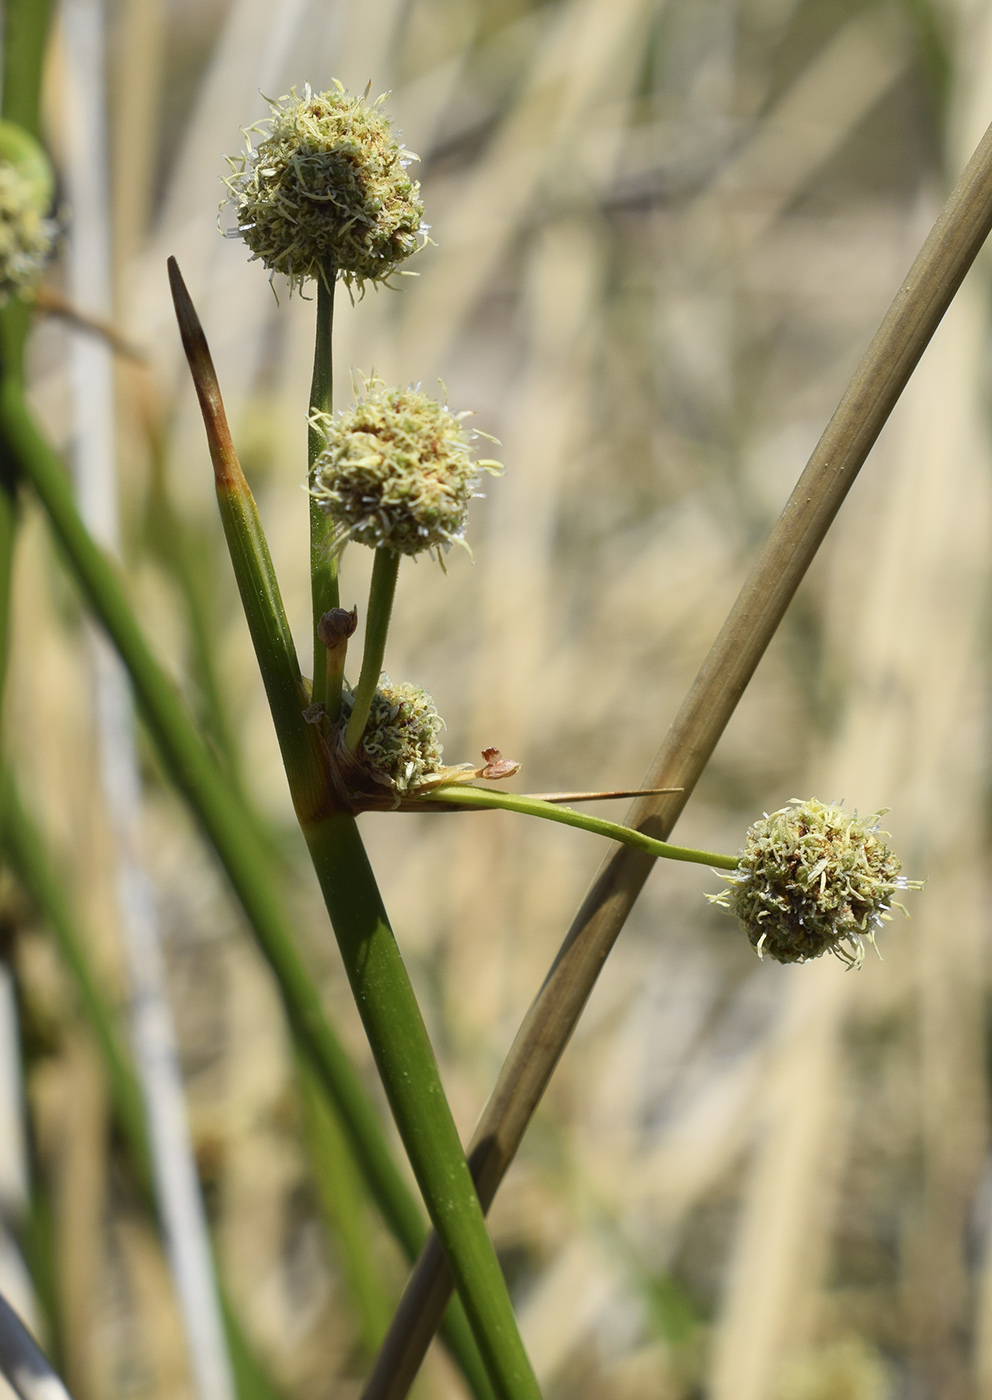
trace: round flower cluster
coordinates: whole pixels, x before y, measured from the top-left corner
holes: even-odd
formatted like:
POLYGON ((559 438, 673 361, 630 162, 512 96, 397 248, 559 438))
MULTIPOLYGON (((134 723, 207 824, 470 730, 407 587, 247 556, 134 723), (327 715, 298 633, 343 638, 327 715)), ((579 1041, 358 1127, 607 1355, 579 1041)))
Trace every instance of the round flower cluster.
POLYGON ((0 122, 0 305, 34 285, 51 255, 57 230, 56 222, 48 217, 53 189, 51 171, 44 153, 29 134, 10 122, 0 122))
POLYGON ((737 869, 726 877, 732 887, 709 899, 733 911, 760 957, 766 954, 781 962, 805 962, 830 951, 852 968, 863 963, 865 941, 874 945, 875 932, 890 916, 896 891, 922 888, 922 882, 909 881, 900 874, 902 864, 881 838, 878 824, 881 812, 866 819, 814 799, 804 802, 795 799, 786 807, 757 821, 749 830, 737 869))
POLYGON ((247 131, 247 152, 229 162, 233 172, 225 182, 236 211, 237 227, 227 235, 241 238, 266 267, 289 278, 291 290, 310 278, 339 274, 348 285, 385 281, 402 261, 427 243, 418 183, 407 175, 407 165, 418 158, 394 140, 390 120, 379 111, 383 96, 370 104, 364 98, 350 97, 338 81, 331 90, 315 95, 307 84, 302 100, 294 92, 272 103, 268 134, 253 148, 247 131))
POLYGON ((331 546, 338 551, 349 540, 411 556, 430 550, 440 559, 453 542, 462 542, 468 511, 480 470, 496 474, 502 469, 498 461, 472 459, 472 439, 486 434, 468 431, 463 423, 466 413, 457 414, 415 388, 389 388, 372 378, 354 407, 335 416, 315 415, 313 422, 325 436, 326 446, 315 462, 310 492, 335 525, 331 546))
MULTIPOLYGON (((372 700, 369 716, 357 756, 379 780, 389 785, 399 794, 409 794, 424 779, 441 769, 442 753, 439 735, 444 725, 428 692, 410 683, 394 684, 383 674, 372 700)), ((350 710, 351 696, 347 691, 344 697, 344 718, 350 710)))

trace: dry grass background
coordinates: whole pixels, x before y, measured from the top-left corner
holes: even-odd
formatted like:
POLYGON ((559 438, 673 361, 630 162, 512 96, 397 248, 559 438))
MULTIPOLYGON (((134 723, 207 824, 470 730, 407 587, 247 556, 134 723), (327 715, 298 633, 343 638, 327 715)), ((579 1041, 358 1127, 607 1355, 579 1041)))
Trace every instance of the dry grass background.
MULTIPOLYGON (((941 200, 992 114, 992 10, 980 0, 548 0, 117 0, 107 7, 117 322, 152 358, 147 374, 121 364, 117 380, 126 567, 144 621, 200 709, 206 704, 183 597, 160 546, 161 499, 147 421, 162 418, 166 485, 187 532, 246 786, 264 806, 291 868, 286 894, 343 1036, 373 1077, 292 815, 213 509, 206 452, 171 318, 163 260, 175 253, 202 314, 301 647, 308 627, 303 464, 313 305, 272 295, 263 271, 215 230, 224 153, 290 84, 392 90, 389 109, 415 152, 436 245, 419 258, 420 277, 337 309, 336 392, 345 402, 351 366, 446 389, 500 440, 507 471, 473 513, 474 560, 404 567, 387 669, 430 688, 447 720, 450 762, 494 744, 524 762, 527 789, 635 785, 941 200)), ((749 821, 797 793, 881 808, 909 873, 930 883, 858 976, 835 964, 760 966, 728 917, 703 901, 715 878, 696 866, 657 870, 622 937, 491 1216, 547 1400, 989 1400, 992 1395, 992 1183, 987 1154, 986 941, 989 484, 987 263, 979 263, 934 341, 678 828, 678 840, 734 851, 749 821)), ((358 1394, 357 1326, 306 1163, 286 1034, 272 985, 207 857, 147 754, 144 846, 161 905, 195 1144, 217 1238, 248 1328, 288 1395, 305 1400, 358 1394)), ((78 1400, 183 1400, 192 1393, 163 1254, 121 1181, 100 1073, 42 925, 11 884, 2 903, 22 1010, 31 1174, 50 1205, 60 1356, 78 1400)), ((498 814, 362 818, 377 872, 422 1001, 459 1125, 468 1136, 504 1053, 602 853, 595 837, 498 814)), ((6 722, 19 773, 56 849, 107 984, 126 997, 92 735, 90 654, 79 610, 36 512, 27 509, 17 562, 16 626, 6 722)), ((58 442, 72 437, 65 326, 49 320, 35 335, 31 396, 58 442)), ((14 1220, 28 1189, 18 1134, 16 1039, 7 1032, 2 1201, 14 1220)), ((72 54, 55 43, 46 100, 52 147, 66 158, 72 54)), ((8 1234, 0 1260, 3 1285, 44 1325, 44 1312, 8 1234)), ((462 1393, 444 1359, 433 1355, 419 1384, 423 1400, 462 1393)), ((363 598, 363 560, 347 557, 343 600, 363 598)), ((383 1237, 382 1267, 395 1288, 403 1269, 383 1237)))

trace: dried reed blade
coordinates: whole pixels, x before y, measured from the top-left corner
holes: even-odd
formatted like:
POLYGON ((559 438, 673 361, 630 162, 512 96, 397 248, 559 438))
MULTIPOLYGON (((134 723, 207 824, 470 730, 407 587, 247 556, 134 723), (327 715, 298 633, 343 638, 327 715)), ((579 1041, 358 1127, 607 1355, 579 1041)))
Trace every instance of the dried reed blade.
MULTIPOLYGON (((674 785, 682 790, 668 797, 640 799, 628 813, 628 825, 665 840, 684 807, 839 508, 939 322, 992 227, 992 131, 990 127, 962 175, 890 307, 748 577, 737 600, 645 778, 645 786, 674 785)), ((514 1042, 471 1142, 469 1157, 482 1203, 489 1207, 611 949, 653 865, 652 859, 625 847, 612 852, 599 871, 514 1042)), ((421 1254, 363 1400, 399 1400, 406 1392, 434 1329, 434 1316, 450 1290, 443 1257, 433 1236, 421 1254)))

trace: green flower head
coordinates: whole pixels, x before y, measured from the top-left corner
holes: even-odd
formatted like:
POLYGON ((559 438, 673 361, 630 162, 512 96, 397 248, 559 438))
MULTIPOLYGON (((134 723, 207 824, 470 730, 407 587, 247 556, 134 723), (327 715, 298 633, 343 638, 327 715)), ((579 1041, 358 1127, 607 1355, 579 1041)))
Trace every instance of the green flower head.
POLYGON ((54 190, 50 167, 43 151, 28 133, 10 122, 0 121, 0 304, 34 286, 51 255, 57 230, 56 222, 48 216, 54 190))
POLYGON ((238 224, 227 236, 240 237, 271 272, 286 275, 293 290, 311 278, 339 274, 348 286, 385 282, 401 262, 428 242, 418 184, 407 175, 407 166, 418 158, 395 141, 389 118, 379 110, 384 96, 369 104, 365 97, 351 97, 337 80, 330 90, 314 95, 307 84, 302 99, 294 91, 272 103, 267 135, 254 146, 247 131, 247 152, 228 161, 233 172, 225 181, 238 224))
MULTIPOLYGON (((387 675, 383 675, 373 697, 366 727, 357 755, 377 779, 400 795, 406 795, 441 768, 443 751, 438 737, 444 725, 428 692, 410 683, 393 684, 387 675)), ((352 696, 347 691, 342 699, 345 719, 350 711, 352 696)))
POLYGON ((465 428, 466 413, 454 413, 416 388, 390 388, 371 377, 354 407, 335 416, 315 415, 312 423, 324 434, 326 445, 314 464, 311 494, 333 522, 332 547, 339 550, 348 540, 409 555, 433 551, 439 560, 452 543, 462 543, 468 509, 482 471, 498 474, 502 464, 491 460, 472 460, 472 439, 488 436, 465 428))
POLYGON ((882 812, 865 819, 834 805, 793 799, 788 806, 752 824, 737 869, 726 877, 732 887, 709 899, 734 913, 760 957, 767 954, 779 962, 805 962, 830 951, 850 967, 861 967, 866 942, 874 944, 876 930, 890 918, 896 891, 922 888, 922 882, 909 881, 901 875, 901 863, 881 838, 888 834, 877 829, 882 812))

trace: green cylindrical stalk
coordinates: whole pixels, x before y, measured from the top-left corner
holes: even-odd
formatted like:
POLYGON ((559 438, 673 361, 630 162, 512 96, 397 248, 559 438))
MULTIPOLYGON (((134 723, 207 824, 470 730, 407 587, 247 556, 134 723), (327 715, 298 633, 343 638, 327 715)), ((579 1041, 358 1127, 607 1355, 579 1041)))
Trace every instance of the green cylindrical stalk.
MULTIPOLYGON (((340 708, 340 680, 336 686, 336 694, 328 695, 326 689, 328 679, 323 646, 317 634, 320 619, 327 612, 339 606, 337 557, 328 548, 328 518, 311 496, 309 502, 310 550, 313 633, 313 701, 328 704, 336 711, 340 708)), ((336 267, 327 267, 317 281, 315 349, 310 399, 310 413, 332 414, 333 409, 333 383, 332 340, 336 267)), ((322 434, 311 423, 308 430, 308 483, 312 485, 312 476, 315 463, 324 445, 322 434)))
POLYGON ((329 721, 336 724, 339 719, 348 643, 357 626, 357 609, 334 608, 323 614, 318 623, 317 634, 325 650, 325 712, 329 721))
POLYGON ((303 1057, 297 1057, 297 1077, 302 1108, 303 1136, 313 1166, 316 1190, 329 1235, 336 1244, 347 1286, 357 1317, 362 1350, 368 1358, 374 1354, 387 1330, 393 1302, 374 1260, 369 1228, 367 1197, 341 1126, 311 1067, 303 1057))
MULTIPOLYGON (((45 848, 43 837, 22 805, 12 775, 5 769, 0 777, 2 816, 0 840, 18 879, 46 918, 66 967, 76 986, 81 1010, 95 1036, 109 1084, 115 1117, 131 1159, 131 1164, 151 1212, 157 1211, 141 1090, 126 1045, 119 1036, 114 1011, 101 988, 80 926, 45 848)), ((277 1400, 277 1394, 248 1343, 238 1319, 219 1280, 225 1327, 240 1400, 277 1400)))
MULTIPOLYGON (((174 259, 169 269, 179 325, 203 415, 229 551, 277 733, 297 813, 304 828, 318 820, 325 805, 324 776, 315 745, 319 748, 317 730, 303 717, 299 665, 261 523, 233 445, 220 390, 203 331, 174 259)), ((462 1310, 454 1308, 445 1321, 445 1336, 476 1397, 489 1400, 490 1390, 462 1310)), ((323 1074, 342 1119, 353 1136, 356 1125, 352 1111, 327 1078, 329 1043, 321 1050, 312 1037, 318 1023, 310 1015, 311 1031, 304 1023, 292 1022, 300 1045, 323 1074)), ((334 607, 321 616, 318 633, 334 622, 340 641, 345 643, 356 622, 354 614, 334 607)), ((403 1215, 390 1218, 408 1252, 413 1236, 424 1234, 415 1207, 410 1217, 403 1206, 403 1215)), ((304 980, 294 983, 293 1004, 317 994, 304 980)), ((364 1148, 352 1138, 361 1161, 364 1148)), ((366 1175, 373 1163, 362 1160, 366 1175)), ((392 1196, 391 1209, 403 1204, 392 1196)))
POLYGON ((114 1109, 127 1140, 144 1189, 151 1195, 152 1179, 143 1105, 139 1085, 117 1030, 113 1012, 90 965, 88 954, 66 895, 55 876, 41 836, 24 809, 9 770, 0 772, 0 839, 21 884, 46 917, 63 960, 75 982, 83 1014, 93 1030, 106 1068, 114 1109))
POLYGON ((679 846, 652 838, 641 831, 535 797, 457 784, 434 789, 428 793, 419 795, 419 801, 435 802, 440 806, 454 806, 467 809, 501 809, 534 816, 601 835, 643 851, 652 856, 731 870, 738 866, 738 857, 679 846))
MULTIPOLYGON (((14 546, 18 523, 18 489, 20 472, 16 457, 0 431, 0 709, 1 713, 9 646, 10 602, 14 546)), ((30 309, 23 301, 13 300, 0 308, 0 404, 6 399, 19 399, 23 394, 23 368, 24 348, 30 323, 30 309)))
POLYGON ((15 122, 26 130, 37 140, 41 140, 40 100, 42 72, 52 0, 6 0, 3 9, 3 27, 2 116, 6 120, 15 122))
POLYGON ((537 1400, 539 1391, 518 1333, 507 1290, 443 1089, 424 1023, 392 932, 354 818, 335 813, 304 830, 352 988, 403 1143, 435 1227, 445 1249, 463 1303, 499 1400, 537 1400))
POLYGON ((400 556, 397 552, 384 548, 378 548, 375 553, 370 589, 361 672, 354 696, 353 708, 345 732, 345 747, 351 753, 356 753, 365 730, 372 702, 382 670, 386 641, 395 592, 400 556))
POLYGON ((385 1217, 407 1249, 417 1250, 424 1235, 420 1214, 389 1153, 374 1110, 325 1017, 318 993, 299 955, 270 879, 268 856, 256 833, 256 820, 243 810, 200 742, 176 692, 152 654, 125 597, 115 571, 85 530, 76 510, 62 465, 40 435, 21 396, 0 396, 0 435, 38 494, 81 589, 118 650, 130 674, 145 723, 165 765, 213 845, 276 976, 289 1016, 338 1106, 385 1217))

